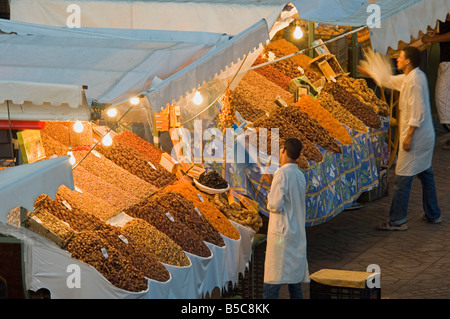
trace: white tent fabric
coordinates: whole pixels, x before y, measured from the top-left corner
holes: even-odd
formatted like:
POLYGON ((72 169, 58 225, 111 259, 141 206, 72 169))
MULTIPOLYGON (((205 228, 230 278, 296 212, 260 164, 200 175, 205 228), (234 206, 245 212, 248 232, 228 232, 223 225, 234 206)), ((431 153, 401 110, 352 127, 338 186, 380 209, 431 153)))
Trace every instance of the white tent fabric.
POLYGON ((76 1, 66 0, 11 0, 11 19, 22 21, 61 26, 66 25, 71 12, 66 10, 70 2, 80 6, 80 22, 82 26, 165 29, 178 30, 209 30, 215 32, 225 32, 229 34, 237 34, 262 18, 268 19, 269 27, 287 3, 293 3, 302 19, 315 22, 348 26, 362 26, 368 24, 374 9, 368 5, 376 5, 380 10, 381 28, 371 28, 371 38, 373 50, 385 54, 390 46, 396 50, 399 41, 409 42, 410 36, 417 37, 419 30, 425 32, 428 25, 435 26, 437 20, 443 20, 450 9, 450 2, 446 0, 330 0, 296 0, 290 1, 280 0, 254 1, 235 0, 229 1, 207 0, 198 2, 179 0, 169 0, 155 1, 147 0, 134 2, 118 0, 80 0, 76 1))
POLYGON ((57 191, 61 185, 65 185, 72 190, 74 190, 74 184, 72 172, 72 166, 69 161, 69 155, 36 162, 0 170, 0 222, 4 224, 10 211, 17 206, 23 207, 30 211, 34 211, 34 205, 36 198, 42 194, 46 194, 54 199, 57 191))
POLYGON ((74 29, 34 25, 5 20, 1 20, 0 28, 4 33, 0 33, 0 80, 9 81, 23 81, 49 83, 59 83, 65 85, 88 85, 85 94, 89 104, 94 101, 109 104, 119 104, 150 89, 156 77, 163 80, 157 85, 162 88, 158 93, 153 91, 150 96, 152 108, 159 109, 204 82, 209 80, 256 48, 269 40, 268 28, 265 21, 261 20, 253 27, 230 39, 229 35, 198 32, 135 30, 132 34, 129 30, 113 29, 115 30, 86 28, 74 29), (169 84, 165 80, 175 74, 169 82, 175 81, 169 84), (190 72, 184 71, 188 65, 190 72))

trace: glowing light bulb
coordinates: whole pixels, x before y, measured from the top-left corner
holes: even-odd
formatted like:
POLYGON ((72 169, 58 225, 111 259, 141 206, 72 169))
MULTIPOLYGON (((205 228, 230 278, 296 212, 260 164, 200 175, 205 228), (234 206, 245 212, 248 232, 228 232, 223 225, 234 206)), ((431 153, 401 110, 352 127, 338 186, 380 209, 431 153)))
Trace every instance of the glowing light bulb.
POLYGON ((203 101, 203 99, 199 91, 197 91, 194 96, 193 101, 196 105, 198 105, 202 103, 203 101))
POLYGON ((73 128, 75 132, 80 133, 83 131, 84 127, 82 123, 78 120, 77 120, 74 125, 73 128))
POLYGON ((139 97, 134 97, 130 99, 130 103, 134 105, 137 105, 140 101, 139 97))
POLYGON ((301 26, 296 26, 294 32, 294 38, 299 39, 301 39, 303 37, 303 33, 300 27, 301 26))
POLYGON ((117 115, 117 110, 116 108, 112 108, 107 111, 107 115, 110 117, 113 117, 117 115))
POLYGON ((112 145, 112 141, 113 142, 111 137, 110 134, 111 133, 107 133, 103 138, 102 141, 103 145, 108 146, 112 145))
POLYGON ((67 156, 68 154, 70 158, 69 159, 70 164, 73 165, 75 164, 76 160, 74 156, 72 151, 68 151, 67 156))

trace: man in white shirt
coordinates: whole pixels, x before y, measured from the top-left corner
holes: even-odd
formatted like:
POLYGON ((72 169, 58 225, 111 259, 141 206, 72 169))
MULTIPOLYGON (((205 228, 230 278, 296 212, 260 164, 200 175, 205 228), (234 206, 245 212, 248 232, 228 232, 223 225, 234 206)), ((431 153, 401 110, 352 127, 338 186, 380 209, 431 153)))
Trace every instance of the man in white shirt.
MULTIPOLYGON (((441 212, 438 206, 432 163, 432 158, 435 142, 435 133, 432 119, 427 78, 423 71, 418 67, 420 63, 420 51, 413 47, 406 47, 401 51, 397 61, 397 66, 404 74, 393 76, 382 82, 382 86, 400 91, 399 104, 399 122, 400 140, 398 156, 395 171, 395 180, 394 193, 389 215, 389 220, 376 227, 381 230, 406 230, 408 204, 412 183, 414 176, 418 176, 422 184, 424 214, 421 218, 432 223, 441 223, 441 212)), ((358 68, 364 73, 364 69, 358 68)))
POLYGON ((267 207, 270 213, 267 234, 267 244, 265 261, 264 278, 263 297, 269 299, 277 299, 282 284, 287 284, 291 299, 303 299, 302 282, 309 282, 309 277, 306 248, 305 211, 306 181, 304 175, 299 169, 296 160, 299 156, 303 145, 298 139, 290 138, 284 142, 284 146, 280 150, 279 158, 280 166, 274 174, 267 202, 267 207))

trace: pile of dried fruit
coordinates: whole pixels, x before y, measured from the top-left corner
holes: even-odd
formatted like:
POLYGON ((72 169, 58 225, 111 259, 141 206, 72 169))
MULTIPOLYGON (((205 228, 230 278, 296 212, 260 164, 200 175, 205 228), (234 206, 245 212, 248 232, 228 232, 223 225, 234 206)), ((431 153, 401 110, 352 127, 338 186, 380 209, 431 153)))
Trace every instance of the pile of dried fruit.
POLYGON ((139 218, 134 218, 126 223, 121 230, 125 236, 145 246, 148 251, 158 260, 162 263, 180 267, 185 267, 190 265, 190 260, 179 245, 165 234, 144 220, 139 218))
POLYGON ((161 206, 175 218, 176 218, 186 225, 203 240, 207 242, 221 247, 225 246, 225 242, 218 232, 205 217, 197 212, 193 203, 186 199, 180 194, 164 190, 151 197, 154 202, 161 206))
POLYGON ((91 214, 99 219, 103 221, 107 221, 112 217, 116 215, 121 211, 119 207, 116 207, 101 199, 93 195, 86 191, 83 191, 79 189, 72 191, 68 188, 63 185, 58 189, 57 196, 65 200, 72 208, 72 206, 76 207, 82 211, 86 213, 91 214))
POLYGON ((131 146, 142 155, 146 157, 153 164, 159 169, 160 167, 163 168, 159 165, 161 158, 161 156, 164 152, 160 149, 156 147, 151 143, 140 137, 134 133, 130 131, 124 131, 118 135, 114 137, 114 140, 125 142, 131 146))
POLYGON ((140 218, 146 221, 165 234, 181 247, 184 251, 202 257, 207 257, 211 256, 211 252, 201 238, 195 233, 190 230, 187 226, 170 214, 166 212, 163 208, 154 201, 149 199, 145 199, 139 203, 128 208, 124 212, 129 215, 136 218, 140 218))
POLYGON ((225 180, 223 178, 217 171, 214 170, 210 170, 212 171, 202 173, 199 177, 198 180, 199 183, 207 187, 217 189, 224 189, 228 187, 228 182, 225 180))
POLYGON ((90 123, 84 123, 83 125, 85 126, 82 132, 78 133, 74 131, 73 127, 74 123, 72 122, 56 122, 50 121, 45 123, 45 128, 44 126, 43 132, 52 138, 56 140, 64 145, 77 146, 91 146, 93 143, 93 137, 92 128, 90 123))
POLYGON ((362 102, 373 109, 375 113, 376 113, 382 116, 387 116, 390 114, 389 107, 386 102, 379 99, 373 91, 373 90, 368 87, 365 79, 356 79, 346 76, 339 76, 336 82, 348 91, 362 102))
MULTIPOLYGON (((256 68, 255 71, 262 75, 285 90, 289 90, 289 83, 291 80, 291 78, 287 76, 283 73, 271 65, 270 64, 265 66, 256 68)), ((260 57, 258 57, 255 61, 253 65, 255 66, 258 65, 265 63, 266 61, 260 57)))
MULTIPOLYGON (((266 114, 263 110, 252 104, 250 99, 246 96, 245 91, 246 90, 235 89, 232 93, 232 98, 231 107, 237 110, 245 120, 252 122, 262 117, 266 114)), ((240 84, 242 88, 246 84, 241 84, 240 84)))
POLYGON ((96 149, 110 160, 119 166, 149 183, 157 187, 161 187, 170 183, 176 179, 175 175, 162 168, 155 170, 148 162, 147 158, 135 151, 133 147, 126 143, 119 140, 114 137, 112 145, 107 147, 99 144, 96 149))
POLYGON ((323 127, 337 140, 343 144, 348 145, 352 143, 352 139, 350 135, 347 130, 343 127, 339 121, 332 116, 332 114, 322 107, 315 99, 308 95, 304 95, 298 102, 293 105, 300 107, 304 111, 312 118, 314 119, 323 127))
POLYGON ((99 227, 100 228, 95 230, 96 233, 128 260, 132 263, 135 268, 140 270, 146 278, 162 282, 167 282, 170 278, 170 274, 166 268, 141 244, 125 236, 122 233, 119 227, 104 224, 99 227))
POLYGON ((361 132, 367 132, 368 130, 367 126, 365 126, 363 122, 356 117, 349 111, 344 107, 340 105, 337 101, 335 101, 332 95, 322 90, 317 97, 317 102, 319 102, 321 106, 330 112, 333 116, 335 118, 341 123, 354 130, 361 132))
POLYGON ((234 239, 240 239, 240 235, 236 228, 233 226, 226 216, 224 216, 216 206, 201 195, 199 191, 189 182, 183 180, 179 180, 174 183, 165 187, 166 190, 181 194, 184 197, 193 203, 215 228, 223 235, 229 238, 234 239))
POLYGON ((262 227, 262 219, 260 215, 256 211, 250 210, 243 208, 235 208, 229 205, 226 193, 222 193, 213 195, 209 194, 204 194, 209 200, 215 204, 224 215, 231 220, 235 222, 244 226, 249 227, 256 232, 262 227))
POLYGON ((57 194, 55 200, 52 199, 46 195, 42 195, 37 198, 35 202, 35 211, 43 209, 56 217, 62 221, 67 223, 74 231, 92 230, 104 223, 99 219, 92 215, 81 210, 77 207, 69 204, 63 198, 57 194))
POLYGON ((148 281, 144 276, 144 274, 135 267, 130 260, 128 260, 105 240, 95 231, 82 231, 74 235, 69 242, 66 248, 71 254, 73 258, 89 264, 102 274, 110 283, 119 288, 132 292, 140 292, 148 289, 148 281))
POLYGON ((139 199, 142 199, 149 196, 158 190, 157 188, 149 183, 141 179, 137 176, 117 165, 105 157, 98 153, 88 153, 88 151, 74 151, 73 154, 80 166, 96 176, 113 185, 125 192, 139 199))
POLYGON ((233 124, 236 120, 236 110, 235 105, 231 103, 231 90, 228 88, 220 99, 221 105, 222 103, 221 112, 219 115, 219 128, 222 129, 231 128, 233 124))
POLYGON ((330 93, 337 102, 348 110, 355 116, 363 122, 366 126, 374 128, 381 128, 381 121, 378 115, 369 107, 363 103, 359 100, 337 83, 331 82, 327 82, 322 89, 325 92, 330 93))
POLYGON ((64 145, 42 131, 40 133, 43 145, 45 152, 46 158, 50 158, 52 155, 61 156, 67 155, 68 150, 68 146, 64 145))
MULTIPOLYGON (((319 163, 324 159, 320 151, 314 143, 309 140, 296 126, 288 121, 278 113, 273 113, 270 117, 261 119, 254 123, 255 127, 260 128, 266 128, 268 131, 273 128, 279 128, 279 145, 283 145, 282 144, 286 139, 291 138, 296 138, 301 141, 303 146, 301 154, 308 160, 314 161, 319 163)), ((271 141, 272 137, 268 140, 271 141)))
POLYGON ((89 172, 79 165, 73 169, 73 175, 75 186, 76 186, 83 191, 86 191, 91 194, 107 202, 113 206, 118 208, 122 210, 138 202, 139 200, 138 198, 105 181, 105 180, 89 172))
POLYGON ((74 234, 74 230, 70 228, 67 224, 61 221, 60 219, 49 213, 46 210, 42 209, 36 211, 31 214, 28 218, 33 220, 41 224, 44 228, 48 230, 60 238, 64 241, 67 241, 74 234))

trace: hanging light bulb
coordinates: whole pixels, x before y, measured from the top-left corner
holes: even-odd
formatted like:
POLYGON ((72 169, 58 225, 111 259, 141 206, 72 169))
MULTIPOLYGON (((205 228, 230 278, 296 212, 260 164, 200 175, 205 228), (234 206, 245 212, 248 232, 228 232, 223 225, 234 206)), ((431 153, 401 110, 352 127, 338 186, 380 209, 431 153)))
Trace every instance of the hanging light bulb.
POLYGON ((70 164, 73 165, 75 164, 76 160, 74 156, 72 151, 69 150, 67 154, 67 156, 68 154, 70 158, 69 159, 70 164))
POLYGON ((115 117, 117 114, 117 109, 115 108, 111 108, 107 111, 107 115, 110 117, 115 117))
POLYGON ((133 105, 137 105, 140 101, 139 97, 134 97, 130 99, 130 103, 133 105))
POLYGON ((201 95, 200 91, 197 91, 194 96, 193 101, 196 105, 198 105, 202 103, 203 101, 203 99, 201 95))
POLYGON ((103 145, 108 146, 112 145, 112 141, 113 142, 111 137, 110 134, 111 133, 107 133, 103 138, 102 141, 103 145))
POLYGON ((74 125, 73 128, 75 132, 80 133, 83 131, 84 127, 82 123, 80 122, 82 121, 77 120, 74 125))
POLYGON ((301 39, 303 36, 303 32, 300 26, 298 25, 296 25, 293 35, 294 35, 294 38, 299 39, 301 39))

